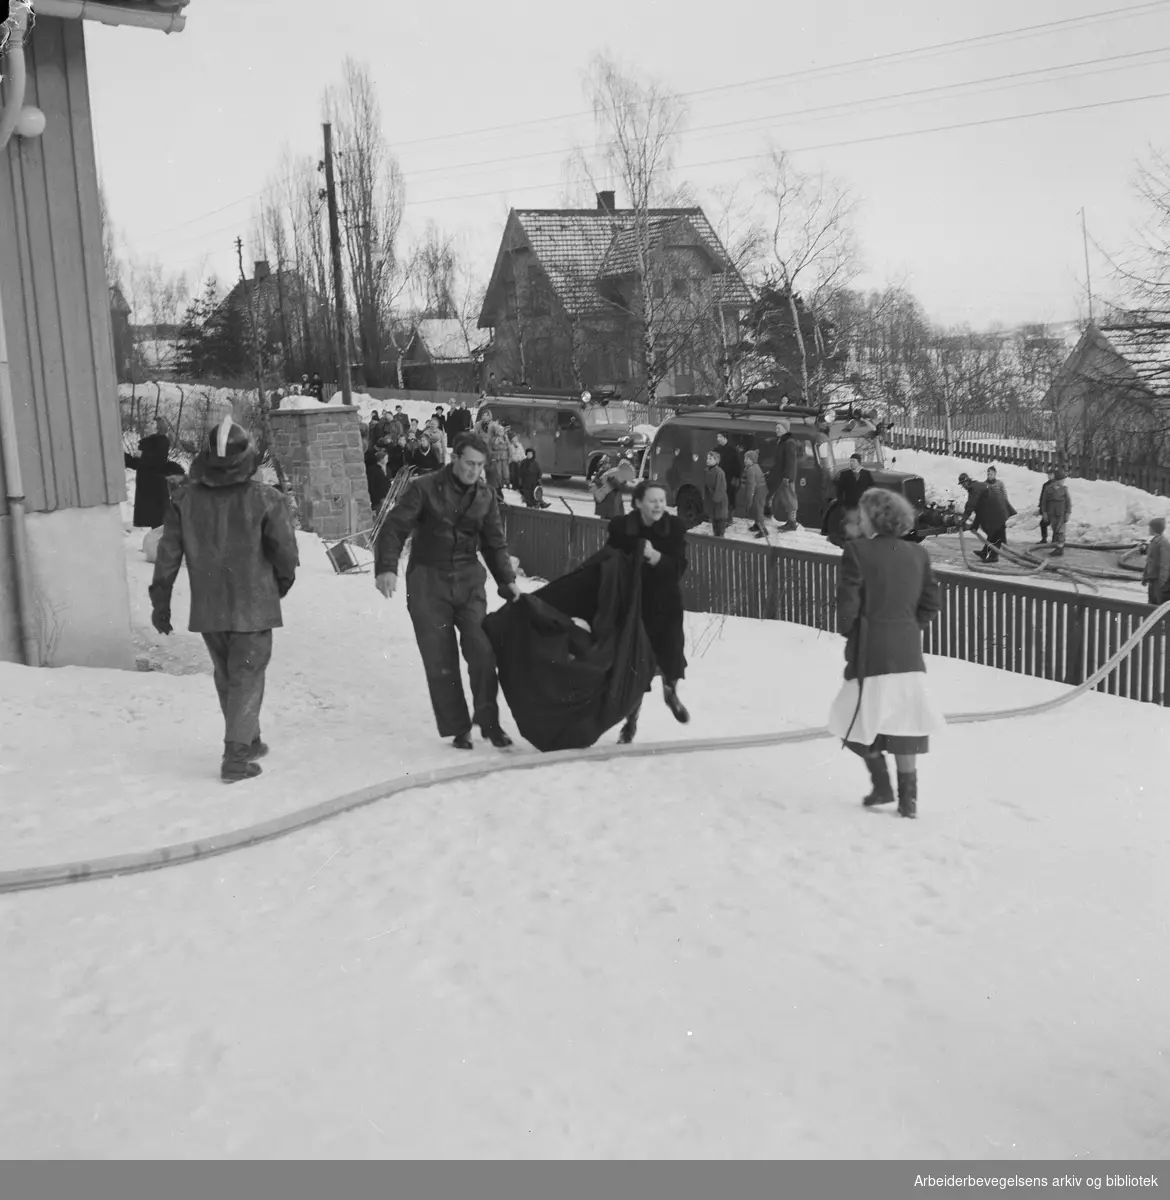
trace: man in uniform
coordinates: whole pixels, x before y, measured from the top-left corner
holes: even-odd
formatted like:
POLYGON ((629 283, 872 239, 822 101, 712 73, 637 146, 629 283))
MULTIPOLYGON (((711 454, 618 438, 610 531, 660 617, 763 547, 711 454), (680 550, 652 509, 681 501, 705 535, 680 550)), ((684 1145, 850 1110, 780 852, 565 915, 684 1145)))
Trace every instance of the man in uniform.
POLYGON ((376 586, 388 599, 396 592, 398 563, 407 537, 413 538, 406 575, 407 603, 424 667, 440 737, 451 738, 456 749, 473 749, 471 733, 474 723, 494 746, 504 749, 513 743, 500 725, 495 655, 482 625, 486 612, 486 573, 477 555, 481 551, 497 584, 518 598, 520 593, 508 551, 497 498, 483 477, 489 449, 479 436, 466 432, 455 439, 451 463, 412 482, 381 528, 375 551, 376 586), (469 668, 474 710, 469 714, 458 663, 460 648, 469 668))

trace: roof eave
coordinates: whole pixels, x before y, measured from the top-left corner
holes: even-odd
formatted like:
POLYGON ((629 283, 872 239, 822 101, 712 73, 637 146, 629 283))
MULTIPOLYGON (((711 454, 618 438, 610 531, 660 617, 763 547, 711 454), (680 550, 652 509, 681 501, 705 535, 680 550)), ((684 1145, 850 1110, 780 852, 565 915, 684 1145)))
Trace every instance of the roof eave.
MULTIPOLYGON (((158 30, 167 34, 181 32, 185 27, 185 18, 179 10, 137 5, 133 7, 106 0, 37 0, 36 14, 41 17, 88 20, 112 26, 128 26, 158 30)), ((185 7, 186 0, 178 7, 185 7)))

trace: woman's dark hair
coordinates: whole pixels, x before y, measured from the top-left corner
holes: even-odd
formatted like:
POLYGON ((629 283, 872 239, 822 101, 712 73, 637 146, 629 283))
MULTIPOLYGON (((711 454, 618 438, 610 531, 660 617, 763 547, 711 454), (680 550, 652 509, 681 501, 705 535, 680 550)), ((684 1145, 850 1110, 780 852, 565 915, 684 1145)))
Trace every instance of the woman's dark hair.
POLYGON ((634 503, 639 503, 643 498, 648 490, 655 489, 666 491, 665 485, 659 482, 643 479, 636 484, 632 492, 632 499, 634 503))
POLYGON ((457 436, 452 446, 453 457, 460 458, 467 449, 471 449, 484 455, 485 459, 489 457, 489 449, 487 443, 479 434, 471 432, 463 432, 457 436))

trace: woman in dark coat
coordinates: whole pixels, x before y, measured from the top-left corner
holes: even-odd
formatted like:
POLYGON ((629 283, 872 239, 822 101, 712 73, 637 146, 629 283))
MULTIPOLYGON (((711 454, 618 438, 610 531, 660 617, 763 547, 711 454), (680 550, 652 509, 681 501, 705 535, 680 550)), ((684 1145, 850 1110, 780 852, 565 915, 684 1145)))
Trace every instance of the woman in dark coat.
MULTIPOLYGON (((657 661, 657 672, 662 676, 664 701, 680 724, 689 721, 689 713, 677 696, 677 686, 686 670, 684 612, 680 581, 687 568, 685 525, 680 519, 666 512, 666 493, 662 485, 643 480, 633 488, 633 511, 609 521, 607 545, 627 553, 637 553, 640 541, 644 541, 641 608, 644 626, 657 661)), ((627 720, 620 733, 619 742, 628 744, 635 736, 640 705, 627 720)))
POLYGON ((929 735, 945 727, 945 721, 928 694, 921 635, 940 609, 939 589, 932 572, 928 553, 919 545, 901 540, 914 526, 914 510, 902 496, 876 487, 860 497, 861 538, 845 544, 837 593, 838 631, 847 638, 845 682, 830 710, 829 729, 867 763, 874 789, 863 801, 866 808, 891 803, 895 800, 884 752, 894 753, 897 765, 899 815, 910 818, 916 817, 917 785, 916 756, 929 750, 929 735))
POLYGON ((136 471, 136 483, 133 518, 135 527, 154 529, 163 525, 169 500, 168 476, 182 476, 185 472, 179 464, 169 461, 170 440, 165 431, 165 421, 156 419, 156 433, 142 438, 139 443, 137 456, 124 453, 124 465, 136 471))

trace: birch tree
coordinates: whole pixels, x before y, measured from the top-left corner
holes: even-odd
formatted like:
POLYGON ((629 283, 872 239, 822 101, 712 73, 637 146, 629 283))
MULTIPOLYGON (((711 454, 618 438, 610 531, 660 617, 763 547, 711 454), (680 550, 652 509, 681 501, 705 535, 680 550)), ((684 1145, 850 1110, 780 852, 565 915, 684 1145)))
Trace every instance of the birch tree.
POLYGON ((815 330, 834 290, 847 287, 860 271, 860 254, 853 223, 859 205, 856 198, 844 184, 821 173, 805 173, 798 170, 787 153, 772 150, 763 171, 762 192, 771 244, 763 282, 788 299, 801 368, 801 383, 805 398, 810 396, 809 354, 798 313, 797 296, 801 296, 806 311, 813 315, 815 330))

